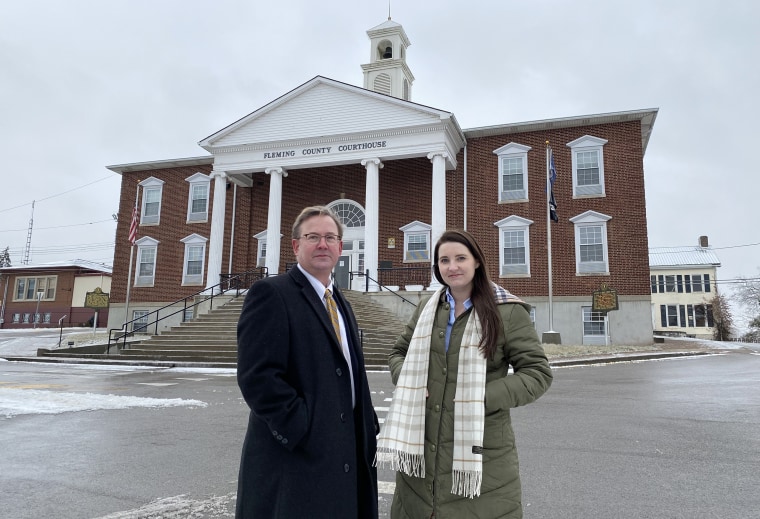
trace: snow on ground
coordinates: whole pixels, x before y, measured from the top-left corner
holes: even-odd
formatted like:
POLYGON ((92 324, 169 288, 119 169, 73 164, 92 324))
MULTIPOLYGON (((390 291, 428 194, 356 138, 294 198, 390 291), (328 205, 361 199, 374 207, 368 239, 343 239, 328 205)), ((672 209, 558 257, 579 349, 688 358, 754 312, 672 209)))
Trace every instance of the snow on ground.
POLYGON ((159 499, 137 509, 110 514, 97 519, 184 519, 195 518, 199 519, 226 518, 234 517, 234 505, 236 497, 236 492, 221 496, 214 496, 205 500, 194 500, 185 495, 176 496, 159 499))
POLYGON ((154 408, 183 406, 194 407, 207 407, 206 403, 198 400, 174 399, 165 399, 125 396, 107 394, 77 393, 17 388, 6 388, 0 387, 0 417, 10 418, 15 416, 33 414, 58 414, 66 412, 121 409, 136 407, 150 407, 154 408))
POLYGON ((701 339, 697 339, 685 337, 664 337, 668 341, 679 342, 698 343, 708 348, 723 350, 732 349, 740 349, 746 347, 747 343, 738 342, 718 341, 701 339))
POLYGON ((75 340, 77 346, 83 346, 89 344, 102 344, 107 342, 107 332, 103 329, 99 329, 95 332, 81 327, 57 329, 52 328, 44 329, 6 329, 0 330, 0 357, 6 356, 36 356, 38 348, 55 349, 59 347, 59 340, 63 349, 67 348, 69 340, 75 340))
MULTIPOLYGON (((155 408, 180 406, 197 407, 206 407, 206 403, 198 400, 178 399, 163 399, 104 394, 66 392, 19 387, 5 387, 0 378, 0 420, 22 415, 37 414, 56 414, 68 412, 108 409, 114 410, 135 407, 155 408)), ((56 329, 44 330, 0 330, 0 364, 6 360, 2 357, 35 357, 38 348, 56 348, 61 331, 56 329)), ((216 376, 235 376, 235 369, 195 368, 190 367, 160 368, 153 366, 88 364, 65 364, 67 370, 137 371, 143 370, 170 369, 174 372, 181 373, 212 374, 216 376)), ((64 345, 67 336, 75 337, 78 345, 85 343, 94 333, 78 328, 63 328, 64 345)), ((101 341, 102 333, 98 333, 92 341, 101 341)))

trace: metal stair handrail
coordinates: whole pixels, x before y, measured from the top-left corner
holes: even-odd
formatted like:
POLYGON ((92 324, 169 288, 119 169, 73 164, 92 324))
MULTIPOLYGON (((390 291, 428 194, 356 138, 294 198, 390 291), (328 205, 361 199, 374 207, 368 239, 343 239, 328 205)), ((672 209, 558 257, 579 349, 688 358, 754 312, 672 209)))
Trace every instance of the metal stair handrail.
POLYGON ((119 329, 109 329, 109 334, 106 354, 110 354, 110 348, 112 344, 118 345, 119 341, 123 341, 122 347, 126 347, 126 338, 135 335, 135 322, 138 326, 137 331, 142 333, 150 326, 155 325, 155 335, 158 335, 158 323, 183 311, 183 323, 186 310, 210 300, 209 310, 213 309, 213 299, 235 289, 237 298, 242 290, 247 290, 256 281, 268 276, 268 271, 266 267, 260 267, 240 274, 220 274, 221 282, 211 287, 207 287, 183 298, 173 302, 140 317, 127 321, 119 329), (174 307, 182 302, 183 306, 175 311, 159 317, 159 313, 163 310, 174 307), (188 305, 188 301, 202 295, 207 296, 188 305), (147 317, 155 314, 155 320, 148 322, 143 322, 147 317), (122 333, 114 337, 114 332, 122 333))
MULTIPOLYGON (((369 294, 369 285, 370 281, 374 282, 379 287, 380 291, 385 290, 393 294, 398 297, 405 302, 410 304, 416 307, 417 304, 407 299, 403 296, 397 292, 380 283, 379 281, 375 279, 370 277, 369 273, 369 269, 366 269, 365 272, 357 271, 349 272, 350 277, 350 281, 353 281, 354 276, 359 277, 365 277, 365 292, 369 294)), ((394 270, 392 269, 382 269, 385 270, 394 270)))

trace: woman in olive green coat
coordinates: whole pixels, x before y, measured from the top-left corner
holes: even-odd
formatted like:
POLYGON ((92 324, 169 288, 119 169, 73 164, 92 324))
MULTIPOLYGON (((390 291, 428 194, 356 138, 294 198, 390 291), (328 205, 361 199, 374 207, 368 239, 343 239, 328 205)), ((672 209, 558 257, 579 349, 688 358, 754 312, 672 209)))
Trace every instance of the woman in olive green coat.
POLYGON ((393 348, 389 362, 393 382, 397 387, 378 441, 378 464, 386 463, 398 471, 390 516, 395 519, 522 518, 522 508, 518 460, 509 409, 535 401, 550 387, 552 379, 551 369, 530 319, 530 306, 489 281, 482 251, 470 234, 463 231, 446 231, 434 248, 434 275, 444 287, 426 302, 422 302, 393 348), (508 374, 510 365, 514 373, 508 374))

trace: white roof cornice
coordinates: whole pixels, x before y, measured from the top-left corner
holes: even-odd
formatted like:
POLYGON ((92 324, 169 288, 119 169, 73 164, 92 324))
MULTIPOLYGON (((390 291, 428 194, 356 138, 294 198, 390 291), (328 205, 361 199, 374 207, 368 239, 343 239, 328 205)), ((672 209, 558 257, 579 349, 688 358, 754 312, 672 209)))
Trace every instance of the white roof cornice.
POLYGON ((642 148, 644 153, 658 112, 658 108, 588 115, 514 123, 503 125, 481 127, 463 130, 464 135, 468 138, 477 138, 498 135, 550 130, 574 127, 635 121, 641 121, 641 128, 642 148))

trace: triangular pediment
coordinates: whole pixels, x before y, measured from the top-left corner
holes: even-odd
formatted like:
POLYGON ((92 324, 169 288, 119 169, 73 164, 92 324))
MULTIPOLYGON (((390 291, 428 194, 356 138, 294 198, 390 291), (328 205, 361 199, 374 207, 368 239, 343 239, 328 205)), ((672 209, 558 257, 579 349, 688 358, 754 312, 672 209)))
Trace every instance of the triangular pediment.
POLYGON ((201 146, 209 151, 246 145, 314 139, 334 135, 366 134, 386 130, 434 125, 450 121, 451 113, 395 98, 319 76, 313 79, 200 142, 201 146))

